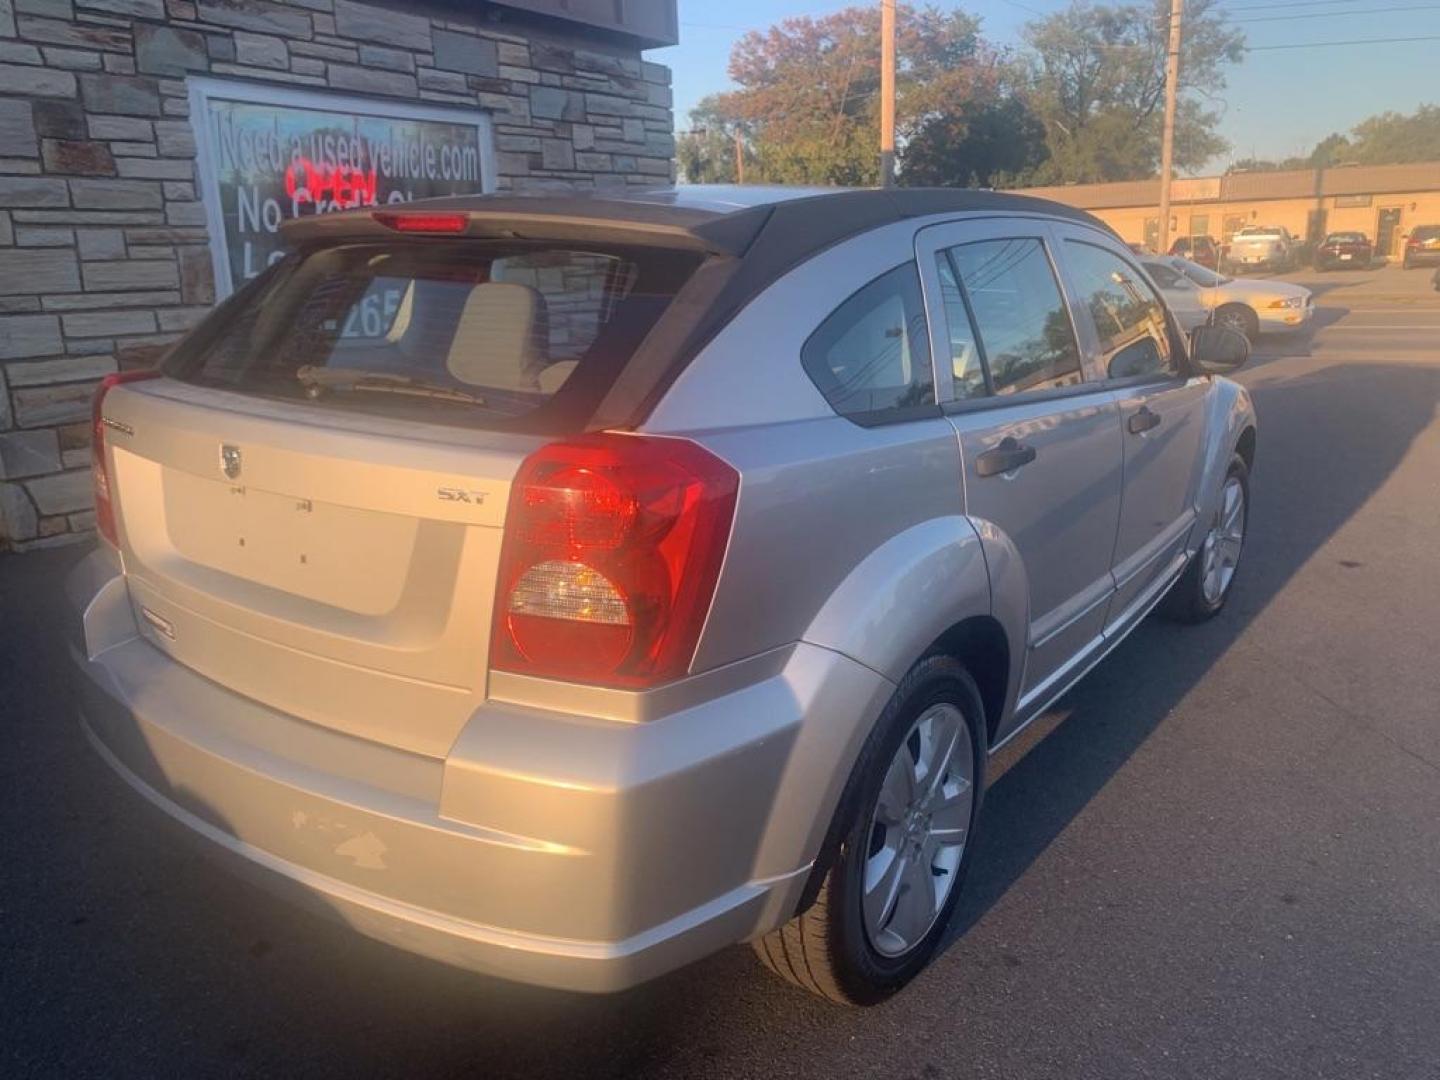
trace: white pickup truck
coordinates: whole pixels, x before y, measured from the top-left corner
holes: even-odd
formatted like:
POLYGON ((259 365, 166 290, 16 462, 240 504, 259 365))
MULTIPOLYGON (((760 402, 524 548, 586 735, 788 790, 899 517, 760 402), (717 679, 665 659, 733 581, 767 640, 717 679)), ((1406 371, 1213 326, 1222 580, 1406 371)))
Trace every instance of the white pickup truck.
POLYGON ((1298 264, 1299 242, 1282 226, 1246 226, 1234 232, 1224 256, 1225 267, 1233 272, 1247 270, 1280 270, 1290 268, 1298 264))

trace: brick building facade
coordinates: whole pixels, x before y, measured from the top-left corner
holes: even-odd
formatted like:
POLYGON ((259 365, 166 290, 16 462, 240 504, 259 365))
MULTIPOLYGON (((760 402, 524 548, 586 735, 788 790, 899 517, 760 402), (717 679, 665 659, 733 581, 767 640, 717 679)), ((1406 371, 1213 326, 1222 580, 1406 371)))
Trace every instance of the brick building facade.
MULTIPOLYGON (((198 86, 223 99, 228 86, 252 113, 273 99, 277 116, 305 116, 328 107, 402 125, 409 111, 443 126, 453 120, 476 141, 486 190, 666 183, 672 179, 674 143, 668 68, 642 60, 642 49, 675 41, 674 0, 637 0, 611 5, 542 0, 359 3, 350 0, 0 0, 0 551, 61 543, 91 530, 88 410, 92 387, 106 372, 153 364, 176 338, 199 319, 234 277, 253 272, 234 237, 235 208, 216 206, 230 166, 206 165, 207 148, 225 140, 203 129, 211 118, 192 115, 198 86)), ((247 206, 255 229, 264 215, 258 195, 247 206)), ((431 153, 431 175, 448 172, 443 145, 438 168, 431 153)), ((463 182, 480 186, 467 156, 463 182)), ((416 149, 413 164, 423 174, 425 157, 416 149)), ((373 201, 345 189, 344 200, 373 201)))

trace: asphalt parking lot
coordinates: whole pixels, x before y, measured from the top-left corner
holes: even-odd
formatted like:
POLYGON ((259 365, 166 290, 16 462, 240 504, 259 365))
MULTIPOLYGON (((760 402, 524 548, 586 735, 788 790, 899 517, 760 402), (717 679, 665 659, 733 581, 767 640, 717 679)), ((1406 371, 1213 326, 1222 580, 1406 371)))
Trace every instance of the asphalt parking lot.
POLYGON ((740 948, 617 998, 582 998, 507 986, 392 951, 251 891, 172 838, 86 747, 66 703, 67 670, 59 637, 57 583, 75 549, 0 558, 0 857, 0 1076, 709 1077, 1316 1078, 1440 1078, 1440 504, 1440 301, 1425 272, 1384 269, 1290 276, 1317 290, 1315 325, 1291 338, 1265 339, 1242 378, 1253 389, 1261 422, 1251 535, 1233 603, 1217 621, 1195 629, 1149 621, 1005 757, 985 809, 984 831, 950 948, 898 1001, 866 1013, 833 1009, 775 982, 740 948))

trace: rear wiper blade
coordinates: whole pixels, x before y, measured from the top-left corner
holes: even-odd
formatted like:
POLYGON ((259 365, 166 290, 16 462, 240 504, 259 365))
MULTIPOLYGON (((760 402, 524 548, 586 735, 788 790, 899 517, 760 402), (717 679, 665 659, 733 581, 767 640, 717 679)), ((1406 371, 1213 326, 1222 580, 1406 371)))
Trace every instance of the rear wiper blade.
POLYGON ((304 387, 308 398, 319 398, 326 390, 353 391, 364 391, 399 394, 480 406, 487 405, 486 399, 480 395, 454 387, 430 382, 412 376, 354 368, 302 365, 296 371, 296 378, 304 387))

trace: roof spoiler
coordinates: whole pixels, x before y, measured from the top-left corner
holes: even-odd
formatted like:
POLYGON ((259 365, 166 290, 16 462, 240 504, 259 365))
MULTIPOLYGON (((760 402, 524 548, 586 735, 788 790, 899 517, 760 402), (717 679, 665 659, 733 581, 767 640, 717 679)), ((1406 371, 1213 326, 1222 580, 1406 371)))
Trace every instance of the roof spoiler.
POLYGON ((399 231, 415 237, 429 232, 439 238, 463 237, 486 239, 574 242, 668 248, 714 255, 742 256, 774 210, 768 205, 722 215, 680 207, 587 198, 500 196, 479 198, 442 198, 307 216, 286 221, 280 229, 285 240, 296 247, 345 239, 393 239, 399 231), (413 215, 435 220, 443 228, 406 227, 403 221, 413 215))

